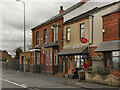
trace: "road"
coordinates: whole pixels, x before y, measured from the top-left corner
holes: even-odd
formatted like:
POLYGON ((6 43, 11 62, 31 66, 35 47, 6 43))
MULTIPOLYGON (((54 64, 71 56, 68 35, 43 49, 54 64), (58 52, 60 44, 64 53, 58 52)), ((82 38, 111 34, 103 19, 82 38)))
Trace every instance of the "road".
MULTIPOLYGON (((36 88, 39 90, 38 88, 79 88, 74 86, 73 86, 60 83, 55 82, 50 80, 42 79, 42 76, 41 78, 29 76, 24 74, 21 74, 13 72, 7 70, 3 70, 2 73, 2 78, 0 78, 1 81, 2 79, 2 88, 31 88, 35 89, 36 88)), ((83 89, 81 90, 85 90, 87 89, 83 89)))

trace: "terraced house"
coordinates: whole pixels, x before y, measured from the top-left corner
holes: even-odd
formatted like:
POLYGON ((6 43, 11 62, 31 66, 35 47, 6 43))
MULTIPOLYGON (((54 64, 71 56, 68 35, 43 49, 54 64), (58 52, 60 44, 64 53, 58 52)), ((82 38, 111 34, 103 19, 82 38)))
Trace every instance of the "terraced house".
POLYGON ((110 12, 114 10, 118 9, 119 5, 119 2, 115 2, 104 5, 102 4, 104 3, 97 2, 90 2, 88 1, 83 5, 77 9, 76 9, 69 13, 65 15, 64 16, 64 21, 65 19, 64 26, 63 36, 64 40, 63 45, 63 49, 60 51, 58 55, 62 58, 64 64, 63 65, 64 69, 64 73, 69 76, 72 74, 72 70, 74 69, 78 70, 78 69, 80 70, 84 68, 84 65, 88 66, 86 67, 92 66, 95 68, 98 66, 102 66, 102 61, 101 57, 103 57, 103 55, 102 53, 98 53, 94 52, 94 51, 101 42, 102 44, 103 37, 102 18, 101 16, 110 12), (75 13, 79 14, 78 16, 72 16, 75 13), (88 41, 85 43, 82 41, 84 40, 88 41), (92 6, 88 7, 89 5, 94 5, 92 6), (82 11, 78 12, 78 10, 82 10, 82 11), (83 11, 82 9, 86 8, 83 11), (73 18, 69 18, 71 17, 71 15, 73 18), (96 3, 97 6, 95 6, 96 3), (89 10, 86 10, 87 8, 89 10), (99 3, 99 5, 97 4, 99 3), (101 7, 100 5, 101 3, 101 7))
POLYGON ((63 24, 64 20, 63 15, 64 15, 77 8, 78 7, 79 7, 83 4, 85 3, 78 3, 69 8, 64 11, 62 5, 60 8, 59 14, 58 14, 55 16, 49 19, 45 22, 40 24, 41 25, 36 26, 30 30, 32 30, 32 48, 30 49, 31 53, 31 66, 30 70, 34 72, 45 72, 49 73, 54 74, 58 72, 63 72, 63 62, 60 57, 59 58, 57 54, 62 50, 63 46, 63 24))

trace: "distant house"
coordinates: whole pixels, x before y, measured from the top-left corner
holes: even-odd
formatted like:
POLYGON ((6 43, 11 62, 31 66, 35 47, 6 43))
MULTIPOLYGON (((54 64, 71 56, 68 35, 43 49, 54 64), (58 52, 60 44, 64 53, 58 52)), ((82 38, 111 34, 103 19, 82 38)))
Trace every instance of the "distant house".
POLYGON ((6 60, 4 61, 9 60, 13 60, 12 56, 9 54, 8 53, 6 50, 0 50, 0 60, 6 60))
POLYGON ((120 77, 120 7, 119 9, 113 10, 113 11, 102 16, 103 20, 103 42, 99 45, 95 51, 96 52, 102 52, 104 57, 102 58, 103 60, 103 67, 105 68, 109 68, 111 73, 115 76, 118 77, 120 77))

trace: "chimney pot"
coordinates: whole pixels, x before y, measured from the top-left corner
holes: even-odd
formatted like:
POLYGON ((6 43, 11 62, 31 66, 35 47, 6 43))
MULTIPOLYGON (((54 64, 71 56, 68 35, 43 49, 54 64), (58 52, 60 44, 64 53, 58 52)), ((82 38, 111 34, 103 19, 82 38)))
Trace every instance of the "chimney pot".
POLYGON ((63 9, 63 6, 60 6, 59 14, 60 13, 64 11, 63 9))

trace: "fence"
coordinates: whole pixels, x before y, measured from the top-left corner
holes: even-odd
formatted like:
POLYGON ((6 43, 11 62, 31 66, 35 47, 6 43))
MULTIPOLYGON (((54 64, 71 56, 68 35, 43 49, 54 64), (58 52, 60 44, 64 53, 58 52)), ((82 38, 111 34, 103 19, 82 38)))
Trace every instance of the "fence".
MULTIPOLYGON (((63 72, 61 70, 61 65, 54 66, 50 66, 43 64, 31 64, 29 63, 25 65, 26 69, 26 72, 30 72, 39 73, 49 74, 48 73, 54 74, 59 72, 63 72)), ((15 70, 24 71, 24 64, 19 64, 19 60, 9 60, 9 62, 2 62, 2 68, 5 69, 10 69, 15 70)))

